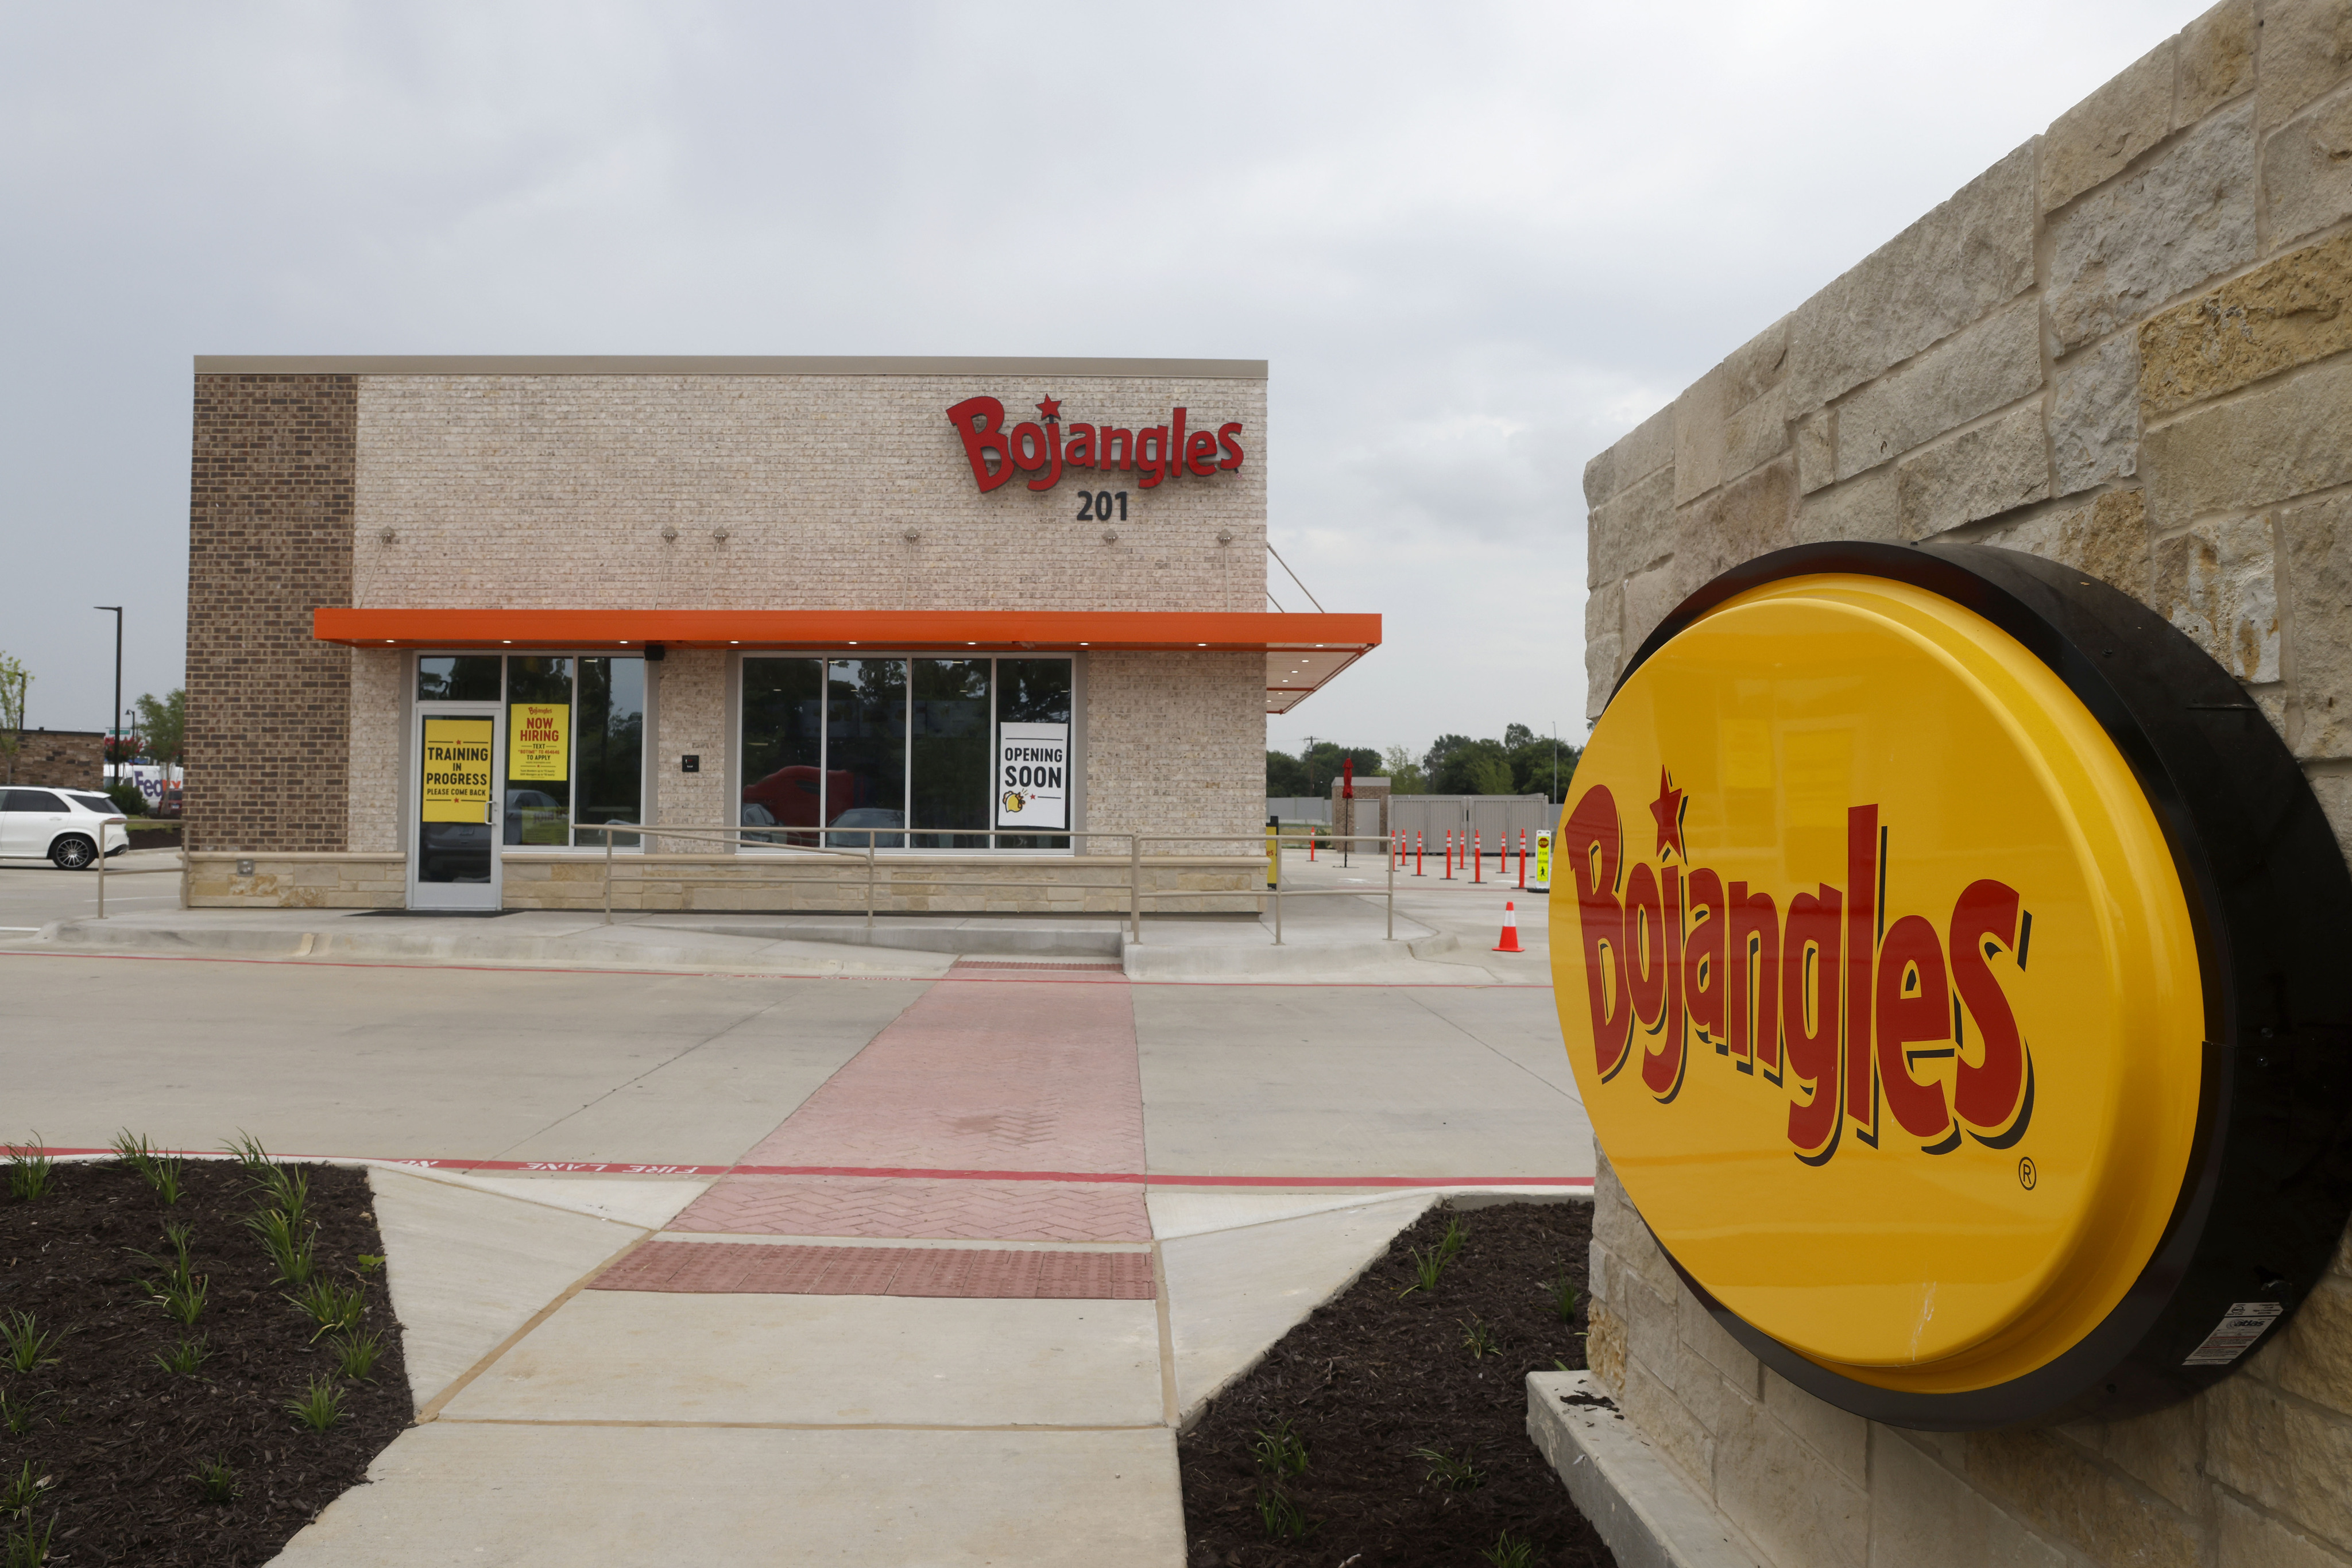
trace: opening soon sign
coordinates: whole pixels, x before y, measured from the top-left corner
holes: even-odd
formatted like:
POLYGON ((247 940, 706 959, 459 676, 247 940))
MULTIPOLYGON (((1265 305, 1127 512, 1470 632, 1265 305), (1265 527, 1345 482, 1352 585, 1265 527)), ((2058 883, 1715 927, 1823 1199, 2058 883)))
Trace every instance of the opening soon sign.
POLYGON ((1063 831, 1068 828, 1069 727, 1068 724, 1006 723, 999 727, 995 825, 1000 828, 1063 831))

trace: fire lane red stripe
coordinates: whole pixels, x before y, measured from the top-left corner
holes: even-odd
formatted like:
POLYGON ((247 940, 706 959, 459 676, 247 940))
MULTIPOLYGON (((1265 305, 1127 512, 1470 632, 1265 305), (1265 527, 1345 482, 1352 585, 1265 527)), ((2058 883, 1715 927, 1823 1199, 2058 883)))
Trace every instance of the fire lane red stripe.
MULTIPOLYGON (((1110 1183, 1176 1186, 1310 1188, 1427 1188, 1458 1186, 1524 1186, 1591 1187, 1591 1176, 1465 1176, 1220 1175, 1111 1172, 1025 1171, 896 1167, 530 1161, 453 1158, 327 1155, 280 1154, 278 1159, 344 1161, 458 1173, 514 1171, 549 1174, 720 1176, 728 1175, 843 1176, 887 1179, 1110 1183)), ((58 1158, 112 1154, 109 1147, 26 1145, 24 1151, 58 1158)), ((156 1153, 185 1157, 225 1159, 234 1157, 216 1151, 157 1149, 156 1153)))

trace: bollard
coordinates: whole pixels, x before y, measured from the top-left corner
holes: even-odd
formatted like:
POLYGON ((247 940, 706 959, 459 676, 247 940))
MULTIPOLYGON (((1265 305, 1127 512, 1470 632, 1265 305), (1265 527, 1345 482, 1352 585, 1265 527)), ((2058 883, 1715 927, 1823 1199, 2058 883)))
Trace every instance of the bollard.
POLYGON ((1423 859, 1424 848, 1424 834, 1420 831, 1415 831, 1414 862, 1414 875, 1418 877, 1423 875, 1423 859))
POLYGON ((1520 890, 1524 891, 1526 887, 1527 861, 1526 831, 1523 828, 1518 834, 1518 877, 1517 885, 1520 890))
POLYGON ((1472 839, 1471 862, 1473 869, 1473 883, 1483 883, 1483 847, 1482 831, 1474 831, 1472 839))
POLYGON ((1454 873, 1454 830, 1447 829, 1444 850, 1444 880, 1452 880, 1454 873))

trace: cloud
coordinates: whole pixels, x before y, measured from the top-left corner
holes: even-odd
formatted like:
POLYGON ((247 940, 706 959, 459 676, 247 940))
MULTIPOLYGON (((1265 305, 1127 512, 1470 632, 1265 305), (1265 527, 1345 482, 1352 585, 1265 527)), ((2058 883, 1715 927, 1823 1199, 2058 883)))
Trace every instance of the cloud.
POLYGON ((1985 4, 1304 5, 1072 10, 1007 5, 353 4, 16 7, 0 16, 0 276, 9 378, 0 384, 0 644, 35 664, 34 723, 93 727, 107 707, 111 630, 80 601, 130 603, 128 691, 176 683, 183 632, 190 355, 202 352, 923 352, 1266 357, 1273 365, 1273 535, 1327 605, 1383 612, 1391 643, 1274 728, 1410 742, 1581 711, 1582 464, 1712 363, 2189 19, 2196 5, 1985 4))

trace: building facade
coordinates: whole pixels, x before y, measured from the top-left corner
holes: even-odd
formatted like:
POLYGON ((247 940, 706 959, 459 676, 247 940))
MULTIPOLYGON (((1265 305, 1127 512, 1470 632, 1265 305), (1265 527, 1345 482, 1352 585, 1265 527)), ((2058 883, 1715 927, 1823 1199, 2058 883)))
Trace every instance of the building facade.
POLYGON ((187 826, 194 903, 562 906, 600 900, 608 824, 730 831, 725 836, 610 834, 633 864, 622 902, 654 907, 837 907, 845 902, 825 863, 873 847, 888 907, 1108 906, 1085 862, 1142 854, 1167 883, 1212 894, 1247 886, 1262 792, 1264 723, 1378 643, 1377 616, 1274 614, 1265 609, 1265 369, 1262 361, 838 360, 198 360, 192 476, 187 826), (940 886, 949 861, 982 883, 1020 858, 1003 890, 940 886))

